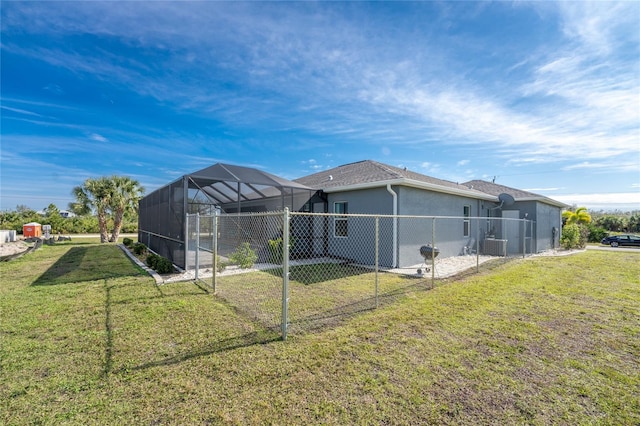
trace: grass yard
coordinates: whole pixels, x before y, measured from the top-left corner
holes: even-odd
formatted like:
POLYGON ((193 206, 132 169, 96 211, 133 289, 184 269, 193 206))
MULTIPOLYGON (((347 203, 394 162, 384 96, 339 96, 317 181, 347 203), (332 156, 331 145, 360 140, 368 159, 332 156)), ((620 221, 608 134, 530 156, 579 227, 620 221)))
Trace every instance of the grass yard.
MULTIPOLYGON (((420 289, 424 290, 430 287, 430 281, 396 274, 378 273, 378 287, 376 300, 376 274, 370 269, 346 264, 322 263, 316 264, 294 266, 290 267, 289 294, 289 335, 320 330, 335 326, 359 314, 394 302, 410 293, 420 289)), ((218 277, 216 294, 245 315, 260 322, 267 328, 280 332, 282 307, 282 268, 218 277)))
MULTIPOLYGON (((515 260, 457 280, 405 291, 376 310, 367 309, 313 333, 295 334, 285 342, 278 340, 278 333, 191 282, 157 286, 116 247, 81 240, 48 246, 12 262, 0 264, 0 424, 574 424, 640 425, 640 253, 590 251, 566 257, 515 260)), ((311 274, 292 275, 292 308, 313 316, 307 308, 293 308, 299 292, 310 290, 309 304, 334 297, 331 284, 315 280, 311 274)), ((236 275, 236 286, 255 284, 250 275, 236 275)), ((350 291, 357 288, 366 273, 351 275, 350 291)), ((380 285, 387 290, 407 284, 385 281, 380 285)))

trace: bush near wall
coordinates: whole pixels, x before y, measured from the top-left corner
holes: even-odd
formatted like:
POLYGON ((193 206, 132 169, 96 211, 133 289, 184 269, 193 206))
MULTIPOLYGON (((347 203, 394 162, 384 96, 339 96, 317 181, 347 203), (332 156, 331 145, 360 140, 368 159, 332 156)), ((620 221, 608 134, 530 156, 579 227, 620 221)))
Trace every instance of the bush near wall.
POLYGON ((230 263, 237 265, 242 269, 247 269, 253 267, 258 258, 256 252, 251 248, 249 243, 245 242, 238 246, 235 252, 232 253, 229 257, 230 263))
POLYGON ((132 252, 150 268, 161 274, 166 274, 174 271, 173 263, 168 259, 155 253, 149 251, 143 243, 137 242, 129 246, 128 246, 132 252))
POLYGON ((583 248, 586 244, 586 237, 588 234, 588 228, 580 226, 576 224, 572 224, 568 225, 565 225, 562 230, 562 234, 560 238, 560 242, 561 246, 565 249, 570 249, 583 248), (587 234, 583 231, 586 230, 587 234))

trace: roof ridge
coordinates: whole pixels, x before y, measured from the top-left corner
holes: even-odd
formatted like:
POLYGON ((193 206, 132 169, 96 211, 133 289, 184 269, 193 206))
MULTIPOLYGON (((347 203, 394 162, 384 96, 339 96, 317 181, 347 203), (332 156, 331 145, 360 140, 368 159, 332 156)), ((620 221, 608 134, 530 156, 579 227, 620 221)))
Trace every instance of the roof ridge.
POLYGON ((487 185, 490 185, 501 190, 505 192, 509 191, 514 192, 525 194, 532 196, 539 197, 544 197, 543 195, 522 189, 513 187, 506 185, 485 180, 481 179, 475 179, 465 182, 465 184, 476 182, 487 185))
POLYGON ((393 175, 400 178, 405 178, 407 177, 397 171, 395 167, 382 163, 372 160, 367 160, 380 169, 393 175))

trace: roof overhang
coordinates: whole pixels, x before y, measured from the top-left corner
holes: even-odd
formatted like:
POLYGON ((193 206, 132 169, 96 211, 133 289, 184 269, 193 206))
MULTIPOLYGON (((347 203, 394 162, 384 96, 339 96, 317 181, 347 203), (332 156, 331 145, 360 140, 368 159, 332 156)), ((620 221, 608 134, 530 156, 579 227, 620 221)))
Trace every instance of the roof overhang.
POLYGON ((350 185, 340 186, 322 189, 324 193, 334 193, 379 188, 383 188, 388 185, 397 186, 404 186, 431 191, 454 195, 462 196, 494 202, 499 202, 498 197, 492 195, 469 189, 461 185, 460 188, 448 187, 410 179, 401 178, 395 179, 350 185))
POLYGON ((547 197, 541 196, 537 197, 523 197, 514 199, 517 202, 525 202, 532 201, 539 202, 557 207, 562 208, 568 208, 572 206, 561 202, 547 197))

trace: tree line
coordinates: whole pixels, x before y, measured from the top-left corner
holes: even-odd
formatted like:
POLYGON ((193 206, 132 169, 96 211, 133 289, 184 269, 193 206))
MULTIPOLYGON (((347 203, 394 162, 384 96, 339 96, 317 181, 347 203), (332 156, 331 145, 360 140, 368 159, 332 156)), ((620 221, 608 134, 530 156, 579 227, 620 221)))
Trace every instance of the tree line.
POLYGON ((583 248, 588 243, 598 243, 605 237, 613 233, 640 233, 640 211, 635 211, 627 213, 620 212, 616 213, 599 212, 591 213, 584 207, 574 207, 567 210, 562 213, 563 225, 562 233, 560 241, 562 246, 566 248, 583 248))
POLYGON ((88 178, 83 184, 73 188, 72 193, 75 199, 68 207, 77 216, 73 217, 62 217, 57 206, 52 203, 44 210, 43 215, 23 205, 17 206, 15 211, 0 212, 0 229, 14 230, 21 235, 24 224, 34 222, 51 225, 53 234, 89 233, 99 233, 101 242, 117 241, 120 232, 137 232, 138 224, 138 203, 144 192, 144 188, 135 180, 125 176, 110 176, 112 177, 88 178))
MULTIPOLYGON (((120 232, 138 232, 138 203, 144 194, 144 188, 135 180, 125 176, 112 176, 86 179, 82 185, 77 186, 72 190, 75 200, 67 207, 77 216, 64 218, 55 204, 49 204, 43 215, 22 205, 17 206, 15 211, 0 212, 0 229, 15 230, 21 235, 23 224, 34 222, 51 225, 53 233, 69 234, 74 233, 99 233, 101 242, 117 241, 120 232)), ((563 212, 563 233, 567 232, 580 237, 577 244, 583 246, 588 242, 598 242, 610 233, 640 233, 640 211, 624 212, 590 212, 584 207, 574 207, 563 212)))

